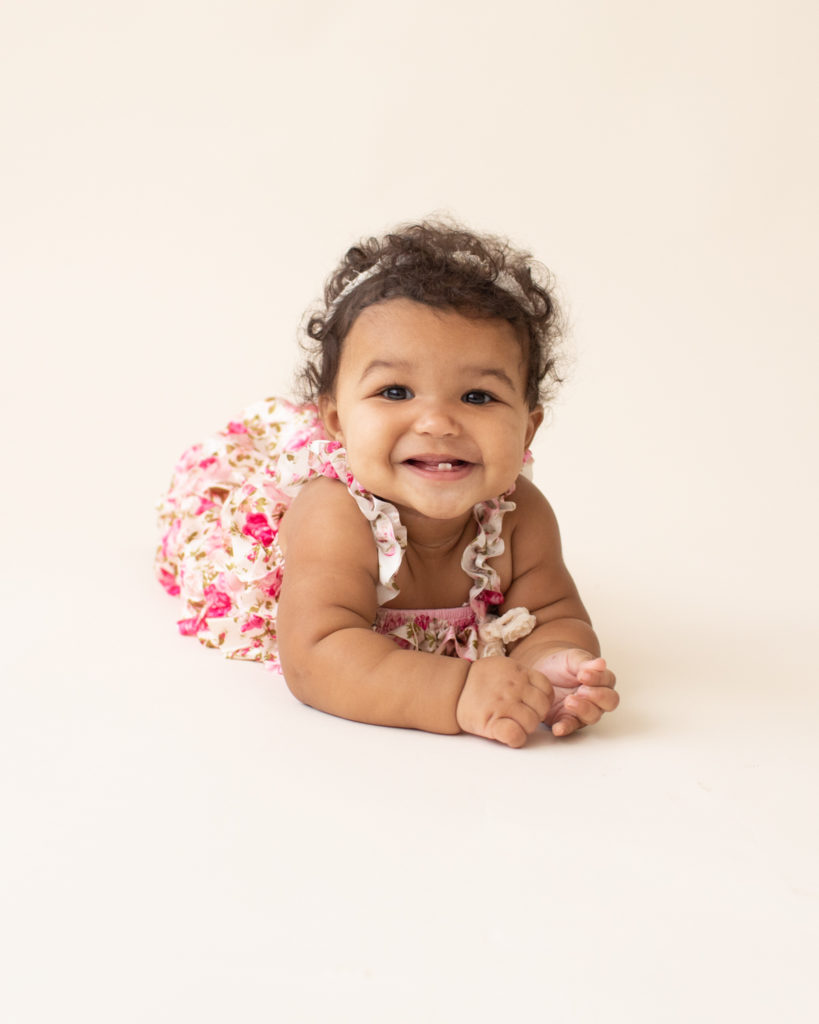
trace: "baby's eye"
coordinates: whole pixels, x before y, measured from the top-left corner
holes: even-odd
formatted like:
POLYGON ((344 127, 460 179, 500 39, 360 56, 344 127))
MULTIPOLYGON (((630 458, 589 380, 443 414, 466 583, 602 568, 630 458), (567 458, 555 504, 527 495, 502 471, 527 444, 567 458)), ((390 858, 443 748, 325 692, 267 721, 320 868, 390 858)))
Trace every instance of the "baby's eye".
POLYGON ((403 401, 412 397, 410 390, 404 386, 394 385, 383 389, 378 393, 382 396, 392 401, 403 401))
POLYGON ((494 397, 485 391, 473 390, 466 393, 462 396, 462 401, 468 404, 485 405, 495 401, 494 397))

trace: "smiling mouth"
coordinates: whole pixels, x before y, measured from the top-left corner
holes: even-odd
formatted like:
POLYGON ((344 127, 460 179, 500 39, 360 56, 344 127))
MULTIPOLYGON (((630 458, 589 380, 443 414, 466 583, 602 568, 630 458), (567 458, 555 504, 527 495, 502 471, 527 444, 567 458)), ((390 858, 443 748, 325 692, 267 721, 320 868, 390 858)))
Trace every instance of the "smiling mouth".
POLYGON ((446 472, 461 469, 470 465, 468 462, 458 459, 440 460, 436 459, 408 459, 406 464, 418 469, 436 472, 446 472))

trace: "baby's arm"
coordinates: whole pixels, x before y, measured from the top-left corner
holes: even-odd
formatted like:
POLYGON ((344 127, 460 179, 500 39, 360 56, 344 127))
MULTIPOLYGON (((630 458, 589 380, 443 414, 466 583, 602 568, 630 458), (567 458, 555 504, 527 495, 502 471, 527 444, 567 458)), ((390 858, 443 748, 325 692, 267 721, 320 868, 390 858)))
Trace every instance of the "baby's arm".
POLYGON ((511 541, 513 560, 513 584, 507 589, 505 608, 526 607, 536 617, 537 625, 531 634, 512 647, 510 657, 543 672, 554 686, 554 702, 545 719, 555 735, 564 736, 599 720, 603 713, 614 710, 620 701, 614 687, 616 679, 600 655, 599 643, 573 581, 563 561, 558 525, 550 505, 534 485, 521 478, 514 496, 517 508, 511 541))
POLYGON ((460 659, 402 650, 390 638, 376 634, 371 628, 376 613, 377 553, 370 527, 343 485, 323 478, 306 485, 284 517, 281 538, 285 556, 285 571, 278 611, 278 641, 283 670, 289 688, 302 702, 338 716, 366 723, 415 728, 441 733, 471 732, 520 747, 548 713, 552 693, 550 684, 539 671, 508 659, 487 659, 472 666, 460 659))

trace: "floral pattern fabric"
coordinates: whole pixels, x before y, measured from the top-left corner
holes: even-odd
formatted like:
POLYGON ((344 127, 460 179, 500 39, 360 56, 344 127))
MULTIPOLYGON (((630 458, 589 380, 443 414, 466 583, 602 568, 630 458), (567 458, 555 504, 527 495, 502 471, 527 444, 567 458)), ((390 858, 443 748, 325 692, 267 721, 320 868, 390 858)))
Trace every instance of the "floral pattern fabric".
POLYGON ((263 662, 271 669, 279 670, 276 628, 276 614, 285 563, 277 539, 282 516, 305 483, 320 476, 342 481, 371 526, 378 551, 379 577, 377 597, 380 606, 372 629, 393 638, 402 648, 474 659, 484 654, 503 653, 503 644, 531 630, 535 619, 510 613, 498 618, 497 612, 503 601, 498 575, 488 561, 505 550, 501 532, 503 514, 516 507, 503 497, 475 505, 476 536, 463 553, 462 567, 473 580, 468 602, 460 608, 407 610, 382 607, 399 594, 394 582, 406 548, 406 531, 394 506, 364 490, 349 471, 343 446, 326 438, 315 405, 295 405, 277 397, 251 405, 243 415, 207 441, 189 448, 176 465, 169 490, 159 504, 161 538, 156 557, 156 572, 167 592, 183 599, 185 613, 178 623, 179 630, 230 657, 263 662))

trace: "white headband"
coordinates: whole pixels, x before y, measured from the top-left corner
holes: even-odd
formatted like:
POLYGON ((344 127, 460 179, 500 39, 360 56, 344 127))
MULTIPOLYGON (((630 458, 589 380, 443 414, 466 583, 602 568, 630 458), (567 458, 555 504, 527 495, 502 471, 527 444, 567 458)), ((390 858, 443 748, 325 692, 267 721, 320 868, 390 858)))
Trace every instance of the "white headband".
MULTIPOLYGON (((347 296, 365 282, 385 269, 386 263, 381 259, 347 283, 327 308, 326 320, 330 320, 336 312, 343 301, 347 296)), ((518 281, 508 271, 500 271, 491 282, 497 287, 511 296, 522 305, 525 310, 529 311, 529 302, 518 281)), ((453 261, 464 266, 468 265, 482 267, 484 262, 474 253, 457 251, 450 256, 453 261)))

